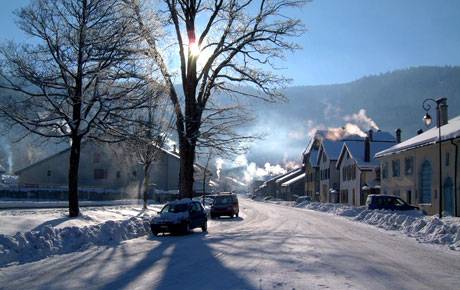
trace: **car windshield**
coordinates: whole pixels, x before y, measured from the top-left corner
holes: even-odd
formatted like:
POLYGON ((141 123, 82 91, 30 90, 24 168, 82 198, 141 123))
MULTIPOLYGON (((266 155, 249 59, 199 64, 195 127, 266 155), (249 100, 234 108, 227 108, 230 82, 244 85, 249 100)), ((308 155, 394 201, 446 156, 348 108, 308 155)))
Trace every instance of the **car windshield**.
POLYGON ((167 212, 173 213, 184 212, 188 210, 188 204, 168 204, 162 209, 161 213, 169 213, 167 212))
POLYGON ((217 197, 214 199, 214 203, 215 205, 228 204, 232 204, 232 198, 231 196, 225 197, 217 197))

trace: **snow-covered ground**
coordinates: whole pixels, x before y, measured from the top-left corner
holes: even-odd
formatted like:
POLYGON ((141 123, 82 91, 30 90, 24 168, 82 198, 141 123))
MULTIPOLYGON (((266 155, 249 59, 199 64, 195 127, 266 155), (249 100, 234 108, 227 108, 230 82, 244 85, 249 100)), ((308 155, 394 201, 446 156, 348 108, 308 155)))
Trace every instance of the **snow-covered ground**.
POLYGON ((326 212, 332 214, 346 217, 352 220, 376 226, 383 229, 391 231, 396 231, 404 235, 415 238, 420 242, 438 244, 447 247, 452 250, 460 251, 460 218, 448 216, 446 212, 441 220, 436 216, 429 216, 425 215, 420 211, 402 211, 378 210, 366 210, 364 206, 359 207, 337 204, 310 202, 305 202, 298 204, 291 202, 272 201, 272 203, 298 207, 316 211, 326 212))
POLYGON ((1 287, 13 289, 26 286, 43 289, 80 288, 128 288, 187 289, 318 289, 322 288, 387 289, 391 288, 410 289, 428 288, 449 289, 460 282, 459 218, 446 217, 441 220, 415 212, 401 213, 374 211, 340 205, 309 203, 299 204, 280 202, 273 204, 256 202, 240 198, 241 217, 233 219, 210 220, 208 234, 197 230, 190 236, 162 236, 154 238, 149 231, 149 221, 161 205, 149 205, 149 210, 143 211, 139 204, 81 208, 82 215, 74 219, 67 218, 67 209, 0 210, 0 283, 1 287), (177 280, 176 274, 192 279, 187 283, 177 280), (434 283, 442 278, 443 283, 434 283))

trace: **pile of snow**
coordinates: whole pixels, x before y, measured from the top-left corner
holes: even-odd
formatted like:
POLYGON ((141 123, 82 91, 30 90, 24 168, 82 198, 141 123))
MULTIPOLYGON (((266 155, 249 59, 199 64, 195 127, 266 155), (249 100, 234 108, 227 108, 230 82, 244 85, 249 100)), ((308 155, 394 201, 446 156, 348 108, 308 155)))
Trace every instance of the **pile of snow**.
POLYGON ((101 224, 81 227, 75 226, 71 227, 57 228, 50 225, 46 225, 39 231, 29 231, 21 233, 19 232, 14 235, 0 235, 0 265, 5 265, 14 262, 26 262, 35 261, 53 255, 64 254, 76 251, 83 251, 94 245, 101 246, 139 237, 148 234, 150 230, 150 222, 151 216, 145 214, 144 216, 132 217, 126 220, 118 221, 109 220, 101 224))
POLYGON ((426 216, 420 211, 413 210, 411 211, 370 210, 366 210, 365 206, 357 207, 339 204, 312 202, 307 201, 297 204, 293 202, 265 201, 267 202, 324 212, 348 218, 355 221, 373 225, 386 230, 395 231, 410 237, 416 238, 418 242, 437 244, 447 246, 450 250, 460 251, 460 219, 458 218, 444 215, 441 220, 436 216, 426 216))

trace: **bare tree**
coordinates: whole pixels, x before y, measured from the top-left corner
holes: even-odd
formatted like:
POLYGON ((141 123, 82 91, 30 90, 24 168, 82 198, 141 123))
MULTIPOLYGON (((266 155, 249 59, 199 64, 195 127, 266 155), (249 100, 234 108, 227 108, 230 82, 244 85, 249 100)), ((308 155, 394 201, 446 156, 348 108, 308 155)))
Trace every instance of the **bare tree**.
MULTIPOLYGON (((181 162, 180 166, 179 189, 180 198, 191 197, 193 190, 193 174, 196 148, 201 140, 205 143, 223 146, 249 138, 240 135, 234 130, 227 130, 233 127, 235 109, 241 108, 241 97, 254 98, 270 102, 275 102, 286 98, 279 91, 288 80, 273 73, 276 59, 283 59, 286 52, 298 49, 297 45, 288 39, 297 36, 303 32, 303 26, 300 20, 288 17, 289 9, 301 7, 309 1, 297 0, 246 1, 232 0, 166 0, 160 1, 124 0, 133 10, 141 37, 145 40, 148 55, 157 64, 167 86, 176 117, 176 128, 178 136, 181 162), (223 124, 228 133, 236 133, 226 141, 215 133, 218 123, 223 124), (183 101, 174 86, 173 72, 175 68, 179 68, 179 80, 182 85, 183 101), (212 107, 212 103, 221 105, 215 98, 219 92, 228 96, 227 107, 212 107), (166 37, 157 33, 159 24, 164 26, 165 33, 172 32, 166 37), (252 93, 243 88, 248 85, 256 89, 252 93), (157 5, 154 9, 148 9, 152 1, 157 5), (151 25, 154 19, 157 25, 151 25), (168 62, 167 56, 172 56, 168 62)), ((222 137, 225 130, 219 130, 222 137)))
POLYGON ((146 99, 140 98, 138 92, 144 90, 145 83, 136 77, 138 60, 134 58, 133 48, 137 41, 137 36, 133 32, 130 18, 118 0, 33 0, 30 5, 17 11, 18 26, 33 39, 34 43, 21 45, 10 43, 1 46, 0 53, 3 57, 2 65, 0 69, 0 87, 6 89, 9 95, 1 101, 0 112, 11 126, 21 126, 26 134, 35 134, 46 138, 66 140, 71 143, 69 166, 69 217, 75 217, 79 214, 78 199, 78 172, 82 139, 87 138, 101 140, 101 136, 117 136, 106 132, 114 131, 126 121, 124 111, 140 108, 146 104, 146 99))
POLYGON ((149 183, 149 179, 151 168, 157 160, 170 134, 173 123, 173 115, 168 111, 166 102, 167 100, 164 96, 164 88, 160 84, 150 89, 148 102, 148 106, 142 110, 138 110, 134 111, 136 116, 129 118, 135 122, 131 128, 124 137, 129 148, 134 151, 138 163, 143 166, 144 172, 142 183, 143 201, 143 208, 147 209, 147 202, 149 183))

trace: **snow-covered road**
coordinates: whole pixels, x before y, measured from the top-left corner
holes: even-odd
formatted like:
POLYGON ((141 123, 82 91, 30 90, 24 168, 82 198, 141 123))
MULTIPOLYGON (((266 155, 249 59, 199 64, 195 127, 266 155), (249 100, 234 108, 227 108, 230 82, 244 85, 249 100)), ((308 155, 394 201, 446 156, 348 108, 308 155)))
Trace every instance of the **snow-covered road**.
POLYGON ((211 220, 207 234, 197 229, 191 234, 186 236, 147 236, 104 247, 92 247, 85 251, 51 257, 35 262, 0 268, 0 288, 13 289, 27 288, 44 289, 325 289, 457 289, 460 284, 460 253, 428 244, 421 244, 410 238, 404 238, 398 234, 329 214, 290 207, 257 202, 240 198, 240 218, 211 220))

